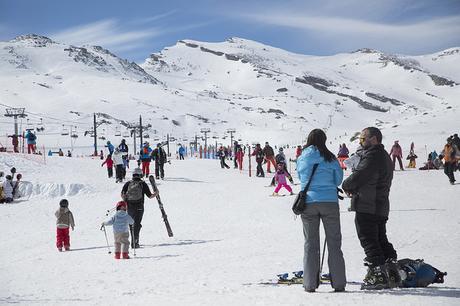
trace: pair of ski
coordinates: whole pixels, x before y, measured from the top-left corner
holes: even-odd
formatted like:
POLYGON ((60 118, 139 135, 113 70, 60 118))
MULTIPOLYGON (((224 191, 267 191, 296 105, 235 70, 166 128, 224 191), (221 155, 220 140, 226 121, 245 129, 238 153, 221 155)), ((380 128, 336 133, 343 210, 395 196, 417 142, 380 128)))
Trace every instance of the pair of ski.
MULTIPOLYGON (((291 273, 293 274, 287 273, 289 272, 279 274, 277 275, 278 279, 276 281, 264 282, 258 283, 261 285, 299 285, 303 284, 303 271, 295 271, 291 273)), ((320 279, 320 283, 322 284, 326 284, 330 283, 330 275, 328 274, 322 274, 320 279)))
POLYGON ((157 187, 155 179, 153 175, 149 175, 149 180, 152 186, 153 191, 156 193, 156 198, 158 202, 159 208, 161 212, 163 220, 165 224, 166 229, 169 237, 173 237, 173 233, 169 223, 167 215, 164 209, 163 204, 161 200, 161 198, 158 192, 158 187, 157 187))

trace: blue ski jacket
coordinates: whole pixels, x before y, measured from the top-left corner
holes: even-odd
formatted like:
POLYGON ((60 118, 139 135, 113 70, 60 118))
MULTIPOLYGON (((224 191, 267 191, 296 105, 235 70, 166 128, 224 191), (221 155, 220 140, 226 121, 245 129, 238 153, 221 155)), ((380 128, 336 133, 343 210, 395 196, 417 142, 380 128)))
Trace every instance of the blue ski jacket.
POLYGON ((334 160, 331 162, 326 162, 320 153, 316 146, 309 146, 303 150, 301 155, 297 160, 297 171, 299 179, 301 183, 301 190, 304 189, 311 175, 314 164, 319 164, 313 176, 310 186, 308 190, 306 200, 307 204, 324 202, 329 203, 337 203, 338 201, 337 188, 341 183, 343 179, 343 172, 338 161, 334 160))
POLYGON ((134 220, 132 218, 127 212, 122 210, 118 210, 114 216, 109 220, 103 223, 105 225, 113 225, 113 229, 114 233, 123 233, 128 232, 129 234, 129 225, 130 225, 134 224, 134 220))

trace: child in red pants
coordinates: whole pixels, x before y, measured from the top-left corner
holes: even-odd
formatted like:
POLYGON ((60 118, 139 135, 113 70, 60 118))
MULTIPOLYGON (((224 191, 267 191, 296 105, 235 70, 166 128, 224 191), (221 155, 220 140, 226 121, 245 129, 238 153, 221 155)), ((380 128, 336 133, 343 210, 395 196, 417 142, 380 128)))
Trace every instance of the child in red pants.
POLYGON ((275 181, 279 182, 278 183, 274 191, 273 196, 278 196, 278 194, 279 190, 283 187, 285 187, 290 194, 293 195, 292 189, 287 183, 287 179, 286 181, 287 175, 287 174, 284 168, 283 164, 279 163, 277 166, 277 171, 275 175, 275 181))
POLYGON ((69 226, 74 230, 74 220, 72 212, 68 208, 68 200, 62 199, 59 204, 60 208, 54 213, 57 219, 56 223, 57 227, 56 246, 61 253, 63 246, 67 252, 70 250, 70 245, 69 226))

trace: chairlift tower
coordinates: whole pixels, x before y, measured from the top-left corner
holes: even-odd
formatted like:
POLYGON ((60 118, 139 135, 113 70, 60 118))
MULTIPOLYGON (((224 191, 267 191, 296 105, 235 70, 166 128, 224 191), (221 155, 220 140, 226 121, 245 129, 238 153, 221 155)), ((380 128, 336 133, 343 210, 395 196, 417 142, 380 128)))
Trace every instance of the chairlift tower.
POLYGON ((9 117, 13 117, 14 119, 14 134, 17 138, 18 136, 18 125, 17 118, 24 118, 28 115, 25 114, 25 108, 6 108, 6 114, 4 114, 4 116, 9 117))
POLYGON ((227 129, 227 133, 231 134, 230 135, 230 148, 233 148, 233 134, 237 131, 234 129, 227 129))

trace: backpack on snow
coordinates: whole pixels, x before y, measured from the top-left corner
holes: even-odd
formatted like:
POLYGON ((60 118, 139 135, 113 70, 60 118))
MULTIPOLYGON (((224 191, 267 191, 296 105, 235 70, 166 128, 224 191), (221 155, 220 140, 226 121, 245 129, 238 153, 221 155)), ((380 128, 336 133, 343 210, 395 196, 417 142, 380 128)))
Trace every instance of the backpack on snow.
POLYGON ((398 264, 402 278, 402 283, 401 287, 426 287, 433 283, 444 283, 444 276, 447 275, 447 272, 443 272, 426 263, 425 263, 423 259, 415 259, 415 260, 406 258, 404 259, 398 260, 398 264))
POLYGON ((139 180, 140 181, 134 180, 129 183, 126 194, 126 200, 129 201, 138 201, 142 199, 143 197, 143 181, 139 180))

